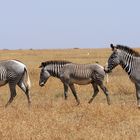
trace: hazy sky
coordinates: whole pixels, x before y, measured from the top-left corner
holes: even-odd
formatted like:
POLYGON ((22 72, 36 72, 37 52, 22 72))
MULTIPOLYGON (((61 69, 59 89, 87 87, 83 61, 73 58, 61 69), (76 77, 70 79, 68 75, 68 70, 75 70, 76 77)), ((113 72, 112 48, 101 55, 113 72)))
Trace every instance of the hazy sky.
POLYGON ((83 48, 94 48, 109 47, 110 43, 127 45, 131 47, 140 47, 140 0, 0 0, 0 49, 28 49, 32 48, 36 49, 47 48, 76 48, 74 47, 83 48))

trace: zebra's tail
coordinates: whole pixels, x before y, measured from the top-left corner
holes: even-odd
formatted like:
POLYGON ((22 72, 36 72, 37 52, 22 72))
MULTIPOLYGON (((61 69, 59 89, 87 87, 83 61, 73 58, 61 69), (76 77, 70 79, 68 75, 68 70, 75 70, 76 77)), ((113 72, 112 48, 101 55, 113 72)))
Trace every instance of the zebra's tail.
POLYGON ((108 64, 108 63, 107 61, 104 67, 104 69, 106 77, 106 83, 108 83, 109 82, 108 73, 106 73, 105 69, 108 64))
POLYGON ((106 83, 110 82, 109 81, 108 74, 107 73, 105 74, 106 78, 106 83))
POLYGON ((29 75, 26 67, 25 66, 25 71, 27 79, 27 86, 29 90, 31 88, 31 84, 29 75))

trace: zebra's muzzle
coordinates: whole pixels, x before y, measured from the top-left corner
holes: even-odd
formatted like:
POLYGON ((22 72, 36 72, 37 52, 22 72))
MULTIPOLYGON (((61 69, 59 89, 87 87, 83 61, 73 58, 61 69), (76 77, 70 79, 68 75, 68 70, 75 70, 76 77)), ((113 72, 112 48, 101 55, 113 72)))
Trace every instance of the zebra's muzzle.
POLYGON ((111 71, 104 69, 105 73, 110 73, 111 71))
POLYGON ((105 73, 109 73, 112 72, 108 67, 104 67, 104 69, 105 73))
POLYGON ((46 84, 43 82, 39 83, 40 86, 42 87, 46 84))

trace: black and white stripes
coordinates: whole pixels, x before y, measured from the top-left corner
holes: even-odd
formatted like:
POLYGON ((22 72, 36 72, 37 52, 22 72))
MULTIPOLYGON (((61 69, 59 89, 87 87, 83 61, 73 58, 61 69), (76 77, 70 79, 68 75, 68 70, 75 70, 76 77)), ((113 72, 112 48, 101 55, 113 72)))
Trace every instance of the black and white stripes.
POLYGON ((7 76, 7 72, 5 68, 4 67, 0 67, 0 81, 5 81, 7 76))
POLYGON ((127 53, 123 52, 125 53, 122 53, 122 58, 124 59, 120 61, 122 62, 119 64, 121 64, 123 69, 129 74, 127 75, 130 75, 132 70, 133 56, 131 54, 127 53))
POLYGON ((60 75, 60 71, 63 66, 69 63, 72 63, 68 61, 63 61, 53 60, 55 61, 50 61, 42 62, 40 67, 45 67, 47 71, 48 71, 51 76, 58 77, 59 79, 60 75))

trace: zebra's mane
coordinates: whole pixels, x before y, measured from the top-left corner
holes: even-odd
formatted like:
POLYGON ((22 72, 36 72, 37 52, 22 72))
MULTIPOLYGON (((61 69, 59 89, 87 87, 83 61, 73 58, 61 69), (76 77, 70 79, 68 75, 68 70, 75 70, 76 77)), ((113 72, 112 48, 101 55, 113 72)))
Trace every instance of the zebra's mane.
POLYGON ((48 61, 42 62, 40 67, 44 67, 48 65, 52 64, 55 65, 53 64, 58 65, 64 65, 69 63, 73 63, 72 62, 63 60, 52 60, 48 61))
POLYGON ((131 48, 130 48, 127 46, 121 45, 117 45, 116 48, 127 52, 132 55, 138 57, 140 56, 140 53, 136 51, 131 48))

